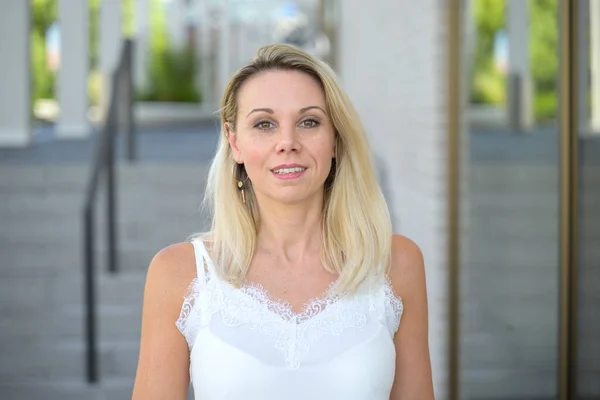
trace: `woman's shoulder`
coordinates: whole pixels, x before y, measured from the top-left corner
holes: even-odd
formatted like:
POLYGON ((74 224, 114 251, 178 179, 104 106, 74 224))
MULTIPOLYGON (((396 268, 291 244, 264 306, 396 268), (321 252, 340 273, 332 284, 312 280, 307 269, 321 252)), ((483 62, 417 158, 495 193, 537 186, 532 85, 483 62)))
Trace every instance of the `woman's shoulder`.
POLYGON ((412 292, 415 287, 421 287, 420 283, 425 281, 425 271, 423 255, 418 245, 410 239, 401 235, 392 235, 391 264, 389 275, 394 292, 404 298, 412 292))
POLYGON ((195 252, 192 243, 188 242, 182 242, 169 245, 156 253, 152 259, 149 266, 146 281, 146 289, 153 288, 152 292, 157 295, 166 296, 180 300, 190 284, 196 276, 196 269, 195 252))

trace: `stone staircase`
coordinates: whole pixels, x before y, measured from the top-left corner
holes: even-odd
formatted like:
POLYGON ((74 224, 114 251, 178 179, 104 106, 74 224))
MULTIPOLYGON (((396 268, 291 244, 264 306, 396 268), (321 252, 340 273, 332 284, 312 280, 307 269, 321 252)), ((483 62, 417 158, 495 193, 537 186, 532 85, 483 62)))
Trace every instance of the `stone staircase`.
POLYGON ((84 188, 88 177, 87 166, 78 165, 29 165, 1 166, 0 178, 0 400, 14 400, 129 399, 131 395, 139 348, 142 296, 147 266, 155 253, 168 244, 184 240, 191 234, 206 229, 206 223, 199 211, 207 170, 201 163, 187 164, 152 164, 145 162, 138 165, 121 165, 118 170, 118 224, 120 273, 108 274, 105 264, 105 230, 103 189, 97 209, 97 263, 98 328, 100 384, 88 385, 85 380, 85 367, 82 232, 81 214, 84 188))
MULTIPOLYGON (((470 172, 469 247, 463 267, 462 298, 463 313, 462 322, 462 392, 468 399, 551 399, 557 396, 560 258, 559 260, 559 171, 557 166, 541 165, 475 165, 470 172)), ((600 361, 598 357, 600 345, 600 320, 597 306, 600 302, 600 293, 597 289, 600 282, 600 248, 596 245, 600 237, 600 165, 582 167, 581 176, 582 191, 580 201, 580 243, 582 252, 580 262, 580 333, 579 384, 581 399, 596 399, 600 390, 600 361)))

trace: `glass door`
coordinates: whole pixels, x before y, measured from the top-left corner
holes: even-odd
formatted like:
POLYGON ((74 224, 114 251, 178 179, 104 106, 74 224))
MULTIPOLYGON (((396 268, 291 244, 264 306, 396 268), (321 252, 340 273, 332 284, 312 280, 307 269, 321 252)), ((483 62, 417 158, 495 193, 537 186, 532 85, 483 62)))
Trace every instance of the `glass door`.
POLYGON ((464 176, 468 188, 462 201, 464 234, 460 271, 460 376, 459 391, 462 399, 557 399, 559 373, 560 249, 560 190, 559 39, 559 0, 470 0, 463 64, 470 72, 468 78, 468 99, 465 118, 467 148, 463 163, 464 176))
POLYGON ((465 150, 461 160, 461 230, 458 307, 460 320, 454 342, 459 368, 456 399, 600 399, 600 245, 600 151, 600 0, 466 0, 466 24, 461 55, 463 68, 469 71, 467 79, 468 97, 463 115, 466 129, 465 150))

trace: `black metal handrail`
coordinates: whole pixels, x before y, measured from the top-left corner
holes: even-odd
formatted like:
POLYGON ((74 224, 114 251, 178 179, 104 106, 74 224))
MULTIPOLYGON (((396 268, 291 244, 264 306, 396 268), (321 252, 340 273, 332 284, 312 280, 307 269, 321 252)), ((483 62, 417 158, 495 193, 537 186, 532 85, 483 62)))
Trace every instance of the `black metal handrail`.
POLYGON ((129 39, 124 39, 118 64, 111 76, 110 99, 104 125, 99 136, 90 176, 86 190, 83 210, 84 240, 83 246, 84 262, 85 324, 86 368, 87 382, 92 383, 98 382, 98 369, 96 320, 95 247, 95 211, 101 177, 104 173, 106 187, 108 268, 109 272, 114 273, 118 271, 117 254, 116 201, 115 162, 115 138, 122 127, 126 136, 127 159, 132 162, 137 157, 134 150, 135 134, 133 111, 133 41, 129 39))

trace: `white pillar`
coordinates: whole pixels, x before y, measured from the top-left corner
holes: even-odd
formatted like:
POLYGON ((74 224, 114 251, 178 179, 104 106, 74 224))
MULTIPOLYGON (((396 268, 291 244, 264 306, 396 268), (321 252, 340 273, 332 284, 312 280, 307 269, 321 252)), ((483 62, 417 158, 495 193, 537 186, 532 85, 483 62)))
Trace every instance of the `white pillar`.
POLYGON ((229 4, 229 0, 222 0, 222 3, 219 15, 220 15, 219 22, 219 34, 220 42, 218 50, 218 79, 219 83, 218 88, 218 98, 220 99, 222 96, 229 80, 231 71, 230 60, 231 47, 230 46, 230 30, 231 26, 229 4))
POLYGON ((197 79, 198 87, 202 96, 203 107, 213 109, 217 107, 217 100, 213 89, 214 85, 211 78, 213 74, 213 65, 211 61, 211 31, 210 8, 210 0, 194 0, 195 15, 197 16, 196 29, 196 36, 197 55, 199 62, 199 67, 197 79))
POLYGON ((91 133, 87 117, 88 105, 87 84, 89 69, 89 56, 88 47, 89 27, 88 2, 77 0, 59 0, 59 14, 61 45, 61 61, 57 83, 57 97, 60 108, 60 116, 56 130, 58 136, 74 138, 86 137, 91 133))
POLYGON ((149 44, 150 18, 150 0, 136 0, 135 5, 135 45, 134 49, 135 53, 134 60, 134 80, 136 88, 144 88, 147 84, 149 44))
POLYGON ((336 63, 340 78, 368 131, 369 137, 380 171, 381 182, 390 210, 395 231, 412 239, 421 247, 425 258, 429 301, 429 338, 436 399, 443 400, 447 398, 448 369, 447 364, 448 347, 447 236, 447 131, 446 88, 447 58, 446 8, 437 0, 401 1, 395 0, 378 0, 377 7, 364 7, 364 0, 345 0, 339 2, 339 28, 337 32, 336 63))
POLYGON ((165 13, 166 29, 170 44, 170 47, 176 49, 183 49, 186 43, 186 37, 187 27, 185 17, 185 9, 182 0, 172 0, 169 2, 164 4, 163 8, 165 13))
POLYGON ((595 0, 590 2, 590 38, 591 45, 590 49, 591 67, 591 124, 592 130, 596 133, 600 133, 600 1, 595 0))
POLYGON ((508 64, 507 97, 506 104, 510 127, 519 130, 528 130, 532 128, 534 122, 533 105, 533 85, 529 65, 529 40, 528 27, 529 21, 528 2, 523 0, 508 0, 506 18, 508 34, 509 50, 508 64))
POLYGON ((30 123, 31 104, 30 85, 30 1, 3 1, 0 16, 0 52, 3 60, 0 65, 0 147, 19 147, 28 145, 32 139, 30 123))
POLYGON ((110 89, 111 75, 117 67, 121 49, 122 37, 122 17, 121 0, 102 0, 100 11, 100 33, 99 60, 102 85, 100 100, 103 116, 110 99, 110 89))

